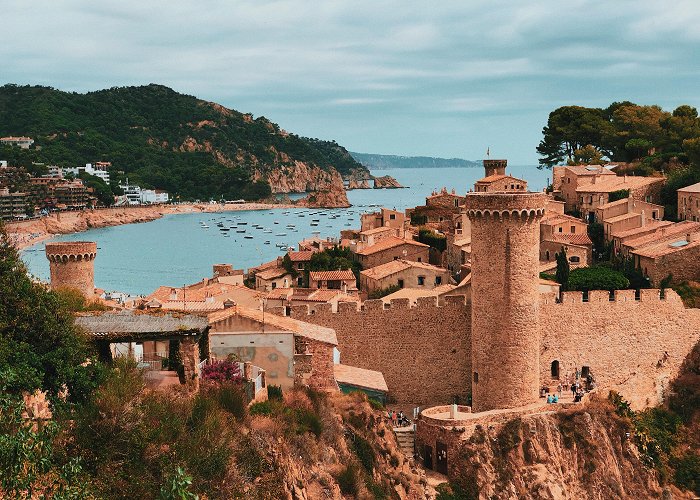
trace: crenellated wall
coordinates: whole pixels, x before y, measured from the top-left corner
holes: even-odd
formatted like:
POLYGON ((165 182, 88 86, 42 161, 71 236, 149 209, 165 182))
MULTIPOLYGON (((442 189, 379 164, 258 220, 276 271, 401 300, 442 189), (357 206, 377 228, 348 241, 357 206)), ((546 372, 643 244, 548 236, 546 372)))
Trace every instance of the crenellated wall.
POLYGON ((542 334, 540 348, 540 380, 557 385, 557 379, 552 377, 551 362, 559 361, 560 380, 564 380, 578 369, 589 367, 599 387, 615 389, 626 397, 637 408, 658 404, 668 389, 668 384, 677 374, 681 364, 692 348, 700 339, 700 309, 685 309, 679 295, 667 289, 662 299, 659 289, 641 290, 637 298, 635 290, 619 290, 614 293, 613 301, 608 291, 591 291, 585 300, 582 292, 564 292, 561 303, 556 302, 553 295, 543 295, 540 305, 540 326, 542 334))
POLYGON ((386 308, 381 300, 365 300, 362 310, 358 310, 356 303, 338 303, 338 313, 331 312, 330 304, 292 306, 291 313, 293 318, 335 329, 342 363, 363 368, 381 371, 384 375, 391 395, 398 403, 424 406, 451 402, 456 395, 462 403, 470 391, 470 307, 464 303, 464 297, 445 297, 445 303, 438 307, 435 297, 419 298, 416 305, 411 307, 408 299, 394 299, 386 308))

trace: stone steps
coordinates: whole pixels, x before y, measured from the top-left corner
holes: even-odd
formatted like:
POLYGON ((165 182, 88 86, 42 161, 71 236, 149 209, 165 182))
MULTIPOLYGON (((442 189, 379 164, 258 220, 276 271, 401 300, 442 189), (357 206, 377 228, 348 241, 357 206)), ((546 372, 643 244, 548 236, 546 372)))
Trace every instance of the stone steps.
POLYGON ((414 454, 415 438, 415 433, 412 426, 411 427, 399 428, 394 428, 395 433, 397 440, 397 442, 401 450, 407 458, 412 458, 414 454))

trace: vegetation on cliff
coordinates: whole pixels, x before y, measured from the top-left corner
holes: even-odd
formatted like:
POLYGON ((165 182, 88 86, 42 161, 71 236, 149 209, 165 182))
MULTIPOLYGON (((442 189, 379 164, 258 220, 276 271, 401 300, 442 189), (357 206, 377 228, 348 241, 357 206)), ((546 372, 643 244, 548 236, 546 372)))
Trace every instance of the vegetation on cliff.
POLYGON ((481 162, 467 160, 456 158, 444 158, 417 156, 408 156, 386 155, 351 152, 353 158, 369 169, 415 168, 425 169, 426 168, 468 168, 481 167, 481 162))
POLYGON ((284 131, 264 117, 258 118, 183 94, 163 86, 152 84, 147 86, 114 88, 83 94, 64 92, 47 87, 7 85, 0 87, 0 135, 27 135, 33 137, 41 150, 2 149, 0 157, 28 167, 33 162, 72 166, 94 161, 111 161, 119 178, 128 176, 130 181, 145 187, 164 189, 181 199, 240 198, 255 200, 269 195, 270 187, 264 180, 269 172, 291 166, 298 162, 343 174, 366 169, 352 158, 346 150, 333 141, 304 138, 284 131), (256 172, 263 177, 262 181, 252 182, 256 172))

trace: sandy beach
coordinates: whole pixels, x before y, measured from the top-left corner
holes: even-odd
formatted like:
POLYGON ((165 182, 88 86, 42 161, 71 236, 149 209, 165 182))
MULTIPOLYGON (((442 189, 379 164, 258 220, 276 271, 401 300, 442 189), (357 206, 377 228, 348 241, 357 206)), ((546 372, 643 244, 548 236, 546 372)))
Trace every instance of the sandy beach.
POLYGON ((224 212, 250 210, 263 210, 293 208, 301 205, 262 203, 243 203, 239 204, 187 204, 121 207, 79 211, 73 212, 57 212, 42 218, 16 222, 8 222, 4 224, 8 235, 17 248, 21 250, 51 238, 56 235, 85 231, 89 229, 150 221, 158 219, 168 214, 224 212))

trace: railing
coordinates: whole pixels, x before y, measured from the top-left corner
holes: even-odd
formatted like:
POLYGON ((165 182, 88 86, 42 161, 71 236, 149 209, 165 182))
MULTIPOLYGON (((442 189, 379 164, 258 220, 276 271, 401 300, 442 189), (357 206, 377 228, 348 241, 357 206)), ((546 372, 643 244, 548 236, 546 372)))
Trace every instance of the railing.
POLYGON ((163 360, 167 363, 168 357, 168 353, 164 352, 157 352, 155 353, 151 353, 139 355, 134 355, 133 357, 137 362, 137 366, 141 369, 148 371, 155 370, 159 371, 163 369, 163 360))
POLYGON ((263 389, 262 382, 262 374, 258 374, 255 378, 255 394, 257 395, 258 392, 263 389))

